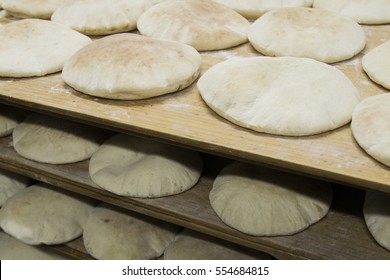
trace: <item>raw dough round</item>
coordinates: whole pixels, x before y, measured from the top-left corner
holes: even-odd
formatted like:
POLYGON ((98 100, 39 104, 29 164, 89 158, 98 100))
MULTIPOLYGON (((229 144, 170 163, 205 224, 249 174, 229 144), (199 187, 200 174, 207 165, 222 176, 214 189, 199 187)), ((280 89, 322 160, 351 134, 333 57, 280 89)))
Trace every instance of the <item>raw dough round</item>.
POLYGON ((106 204, 101 204, 92 211, 86 223, 83 235, 84 243, 86 250, 94 257, 98 259, 113 260, 142 260, 155 259, 162 255, 165 249, 173 240, 180 228, 177 226, 158 220, 106 204))
POLYGON ((239 13, 243 16, 249 19, 257 19, 265 13, 271 10, 287 7, 309 7, 313 4, 313 0, 239 0, 241 1, 233 0, 212 0, 214 1, 227 6, 233 9, 239 13))
POLYGON ((118 0, 114 1, 110 0, 72 0, 64 4, 55 10, 51 18, 52 21, 62 23, 84 34, 91 35, 103 35, 129 31, 136 29, 136 23, 139 16, 149 8, 151 7, 152 3, 148 0, 118 0))
POLYGON ((366 38, 365 33, 361 26, 351 19, 346 17, 341 16, 325 10, 299 7, 300 8, 282 8, 273 10, 265 14, 253 23, 249 29, 248 38, 252 46, 258 51, 267 56, 282 56, 305 57, 311 58, 328 63, 333 63, 348 59, 361 52, 365 46, 366 42, 366 38))
POLYGON ((88 159, 112 133, 98 128, 71 121, 50 116, 42 115, 34 112, 15 128, 13 132, 13 145, 17 153, 26 158, 36 161, 45 163, 58 164, 72 163, 88 159))
POLYGON ((361 24, 383 24, 390 23, 390 1, 386 0, 314 0, 313 7, 316 8, 325 9, 351 18, 357 22, 361 24))
POLYGON ((72 240, 82 235, 84 226, 90 213, 97 204, 92 199, 73 193, 42 183, 38 183, 19 192, 7 200, 0 210, 0 227, 7 233, 21 241, 27 244, 33 245, 44 244, 61 244, 72 240))
POLYGON ((385 165, 390 166, 390 93, 368 97, 358 104, 353 112, 351 126, 352 132, 354 137, 360 146, 371 156, 385 165))
POLYGON ((78 50, 91 42, 90 38, 61 24, 49 21, 37 19, 26 19, 11 22, 0 28, 1 45, 0 43, 0 76, 7 77, 19 77, 42 76, 51 73, 61 71, 66 60, 78 50))
POLYGON ((215 180, 209 195, 211 206, 224 223, 244 233, 257 236, 266 236, 289 235, 299 232, 322 219, 328 212, 331 204, 333 193, 329 184, 325 182, 290 174, 242 163, 236 162, 229 165, 222 170, 215 180))
POLYGON ((351 119, 352 111, 360 100, 360 94, 350 80, 340 71, 335 67, 307 58, 279 57, 254 57, 252 58, 235 58, 216 64, 204 73, 198 81, 197 86, 204 101, 217 113, 228 120, 236 124, 256 131, 289 136, 297 136, 317 134, 337 128, 348 123, 351 119))
POLYGON ((3 260, 66 260, 66 258, 52 252, 50 250, 40 246, 29 245, 24 243, 1 231, 0 232, 0 259, 3 260))
POLYGON ((164 251, 164 259, 167 260, 268 260, 273 258, 269 255, 262 252, 237 245, 233 243, 221 240, 201 233, 186 229, 184 229, 181 233, 176 236, 175 241, 170 244, 164 251))
POLYGON ((199 74, 201 62, 201 56, 194 48, 178 42, 155 39, 139 35, 122 33, 108 36, 95 41, 72 56, 65 65, 62 74, 63 80, 69 85, 79 91, 94 96, 113 99, 143 99, 161 95, 183 89, 193 83, 199 74))
POLYGON ((176 194, 183 192, 194 186, 197 182, 200 176, 203 164, 201 157, 197 152, 149 140, 123 134, 117 134, 106 141, 92 157, 89 166, 89 172, 92 179, 96 184, 102 188, 119 195, 137 197, 158 197, 176 194))
POLYGON ((11 197, 20 191, 24 189, 30 184, 32 180, 31 179, 15 173, 11 172, 7 170, 0 169, 0 207, 11 197))
POLYGON ((190 45, 200 51, 223 49, 239 45, 243 43, 247 42, 247 30, 250 25, 249 21, 233 10, 221 4, 208 0, 189 0, 185 1, 179 0, 171 0, 153 6, 138 18, 137 27, 141 34, 152 37, 174 40, 190 45))
POLYGON ((365 221, 370 232, 373 237, 380 245, 390 251, 390 195, 386 193, 374 191, 366 191, 365 202, 364 201, 363 212, 365 221))
POLYGON ((6 10, 8 13, 17 17, 26 18, 31 18, 50 19, 50 17, 56 8, 57 8, 68 0, 2 0, 1 4, 4 10, 6 10))
POLYGON ((0 104, 0 137, 11 135, 14 128, 26 118, 31 112, 17 108, 16 108, 2 104, 0 104))
POLYGON ((389 89, 390 89, 390 40, 373 49, 362 57, 362 65, 364 70, 367 74, 371 80, 389 89))

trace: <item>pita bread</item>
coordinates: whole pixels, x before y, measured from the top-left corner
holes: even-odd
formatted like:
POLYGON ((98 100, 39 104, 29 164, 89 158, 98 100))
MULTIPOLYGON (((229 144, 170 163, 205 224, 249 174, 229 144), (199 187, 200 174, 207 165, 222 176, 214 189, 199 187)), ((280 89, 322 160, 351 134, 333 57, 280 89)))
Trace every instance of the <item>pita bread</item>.
POLYGON ((72 0, 64 4, 55 10, 51 18, 52 21, 62 23, 84 34, 91 35, 103 35, 129 31, 136 29, 136 23, 139 16, 149 8, 151 7, 152 3, 148 0, 134 0, 130 1, 126 0, 118 0, 114 1, 110 0, 72 0))
POLYGON ((50 19, 50 17, 56 8, 68 0, 2 0, 2 7, 10 14, 17 17, 24 18, 31 18, 50 19))
POLYGON ((5 232, 25 243, 30 245, 47 244, 61 244, 72 240, 81 236, 86 220, 96 204, 92 199, 73 193, 42 183, 38 183, 19 192, 7 200, 0 210, 0 225, 5 232))
POLYGON ((11 172, 7 170, 0 169, 0 207, 11 197, 20 191, 24 189, 30 184, 32 180, 31 179, 15 173, 11 172))
POLYGON ((257 236, 266 236, 289 235, 302 231, 323 218, 328 212, 331 204, 333 193, 329 183, 304 177, 264 168, 258 166, 235 162, 225 167, 216 178, 209 196, 211 206, 224 223, 244 233, 257 236))
POLYGON ((314 0, 313 6, 314 8, 325 9, 351 18, 357 22, 361 24, 383 24, 390 23, 390 2, 387 0, 314 0))
POLYGON ((179 0, 172 0, 163 2, 153 6, 139 17, 137 27, 141 34, 152 37, 178 41, 192 46, 199 51, 214 50, 229 48, 247 42, 247 30, 250 24, 246 19, 233 10, 221 4, 208 0, 189 0, 185 1, 179 0))
POLYGON ((0 104, 0 137, 4 137, 12 134, 13 129, 21 122, 30 114, 30 112, 22 109, 16 108, 2 104, 0 104))
POLYGON ((62 78, 68 85, 81 92, 94 96, 112 99, 142 99, 161 95, 180 90, 192 84, 199 75, 201 60, 201 56, 194 48, 177 42, 155 39, 133 34, 114 34, 95 41, 72 56, 66 63, 62 72, 62 78))
POLYGON ((209 107, 224 118, 236 124, 256 131, 289 136, 299 136, 316 134, 335 129, 349 122, 354 108, 360 100, 359 92, 348 78, 340 71, 332 66, 307 58, 279 57, 275 58, 267 57, 253 57, 232 59, 216 64, 204 73, 198 81, 197 85, 202 97, 209 107))
POLYGON ((386 193, 374 191, 366 191, 365 202, 364 201, 363 212, 364 216, 368 229, 373 237, 380 245, 390 251, 390 194, 386 193))
POLYGON ((113 260, 141 260, 154 259, 162 255, 165 249, 173 240, 180 228, 177 226, 158 220, 106 204, 102 204, 93 210, 86 224, 83 236, 85 248, 92 256, 98 259, 113 260))
POLYGON ((34 246, 26 244, 16 239, 1 231, 0 232, 0 259, 3 260, 66 260, 66 258, 52 252, 48 249, 44 247, 38 246, 34 246))
POLYGON ((390 166, 390 109, 390 93, 368 97, 356 106, 355 110, 353 112, 351 126, 352 132, 354 137, 360 146, 371 156, 385 165, 390 166))
POLYGON ((92 157, 89 164, 89 173, 93 181, 102 188, 119 195, 137 197, 158 197, 171 195, 180 193, 187 190, 196 184, 200 176, 203 164, 200 156, 197 152, 144 139, 123 134, 117 134, 106 141, 92 157))
POLYGON ((388 62, 390 59, 390 40, 376 47, 363 56, 362 61, 362 65, 364 70, 372 81, 373 81, 390 90, 390 66, 388 62))
POLYGON ((102 142, 108 138, 112 133, 98 128, 67 120, 35 113, 33 113, 15 128, 13 132, 13 146, 18 154, 28 159, 44 163, 59 164, 72 163, 88 159, 97 151, 102 142))
POLYGON ((258 18, 267 12, 276 9, 287 7, 311 7, 313 0, 243 0, 239 1, 231 0, 212 0, 214 1, 227 6, 233 9, 239 13, 243 16, 249 19, 256 19, 258 18))
POLYGON ((0 28, 0 36, 2 39, 0 46, 0 76, 7 77, 19 77, 42 76, 51 73, 61 71, 65 61, 77 50, 91 42, 90 38, 80 33, 60 24, 49 21, 36 19, 24 19, 9 23, 0 28))
POLYGON ((344 17, 325 10, 299 7, 297 8, 284 8, 276 9, 266 13, 254 22, 249 29, 248 38, 253 47, 258 51, 267 56, 282 56, 305 57, 312 58, 322 62, 331 63, 337 62, 348 59, 359 53, 364 49, 366 42, 366 38, 365 33, 362 27, 350 18, 344 17))
POLYGON ((203 234, 191 230, 185 229, 175 237, 175 241, 170 244, 164 251, 164 259, 167 260, 257 260, 255 259, 268 260, 273 258, 265 253, 244 247, 203 234))

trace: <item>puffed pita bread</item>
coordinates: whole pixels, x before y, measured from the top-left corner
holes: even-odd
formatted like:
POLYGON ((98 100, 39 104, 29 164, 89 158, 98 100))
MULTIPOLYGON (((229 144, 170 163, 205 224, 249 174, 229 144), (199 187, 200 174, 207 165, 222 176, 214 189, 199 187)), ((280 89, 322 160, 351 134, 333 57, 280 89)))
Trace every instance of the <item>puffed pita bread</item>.
POLYGON ((0 207, 11 197, 20 191, 24 189, 30 184, 32 180, 31 179, 16 173, 7 170, 1 169, 0 170, 0 207))
POLYGON ((108 36, 95 41, 79 51, 67 61, 62 72, 62 78, 69 85, 75 89, 86 94, 103 98, 132 100, 143 99, 178 91, 192 84, 199 75, 201 60, 201 56, 194 48, 178 42, 155 39, 139 35, 122 33, 108 36))
POLYGON ((390 251, 390 195, 387 193, 376 191, 366 191, 364 206, 363 207, 363 212, 366 224, 370 232, 373 237, 380 245, 390 251))
POLYGON ((199 179, 203 164, 201 157, 197 152, 149 140, 123 134, 117 134, 112 137, 103 143, 99 149, 92 157, 89 164, 89 173, 91 178, 97 185, 106 190, 122 196, 143 197, 158 197, 176 194, 183 192, 194 186, 199 179))
POLYGON ((84 34, 91 35, 103 35, 129 31, 136 29, 136 24, 139 16, 149 8, 151 7, 152 3, 148 0, 93 0, 73 0, 65 3, 55 10, 50 20, 64 24, 84 34))
POLYGON ((233 0, 212 0, 225 5, 233 9, 245 17, 249 19, 257 19, 265 13, 272 10, 287 7, 309 7, 313 4, 313 0, 243 0, 239 1, 233 0))
POLYGON ((248 38, 252 46, 258 51, 267 56, 287 56, 312 58, 322 62, 331 63, 337 62, 348 59, 359 53, 364 49, 366 42, 366 38, 365 33, 362 27, 350 18, 341 16, 325 10, 299 7, 297 8, 284 8, 276 9, 266 13, 254 22, 249 29, 248 38))
POLYGON ((13 130, 13 146, 18 154, 28 159, 43 163, 60 164, 72 163, 88 159, 97 151, 99 147, 112 133, 102 129, 67 120, 40 114, 34 113, 30 115, 13 130))
POLYGON ((223 169, 216 178, 209 196, 211 206, 224 223, 244 233, 256 236, 265 236, 288 235, 302 231, 323 218, 329 211, 333 195, 331 185, 326 182, 273 170, 238 162, 234 162, 223 169))
POLYGON ((96 205, 95 201, 87 197, 42 183, 37 183, 19 192, 7 200, 0 210, 0 226, 5 232, 23 242, 31 245, 46 244, 50 245, 55 244, 61 244, 82 236, 84 226, 90 213, 96 205))
POLYGON ((372 81, 373 81, 390 90, 390 63, 389 65, 390 57, 390 40, 389 40, 376 47, 363 56, 362 61, 362 66, 364 70, 372 81))
POLYGON ((31 112, 25 110, 2 104, 0 104, 0 137, 11 135, 14 128, 26 118, 31 112))
POLYGON ((50 17, 56 8, 57 8, 62 4, 67 2, 69 0, 2 0, 2 5, 3 9, 7 10, 7 12, 15 16, 22 18, 31 18, 50 19, 50 17))
POLYGON ((386 0, 314 0, 313 5, 314 8, 325 9, 351 18, 357 22, 361 24, 383 24, 390 23, 390 1, 386 0))
POLYGON ((340 71, 333 66, 307 58, 279 57, 254 57, 252 58, 235 58, 214 65, 201 76, 197 83, 200 94, 208 106, 222 117, 240 126, 260 132, 290 136, 299 136, 316 134, 335 129, 350 122, 353 110, 360 100, 360 95, 353 83, 340 71))
POLYGON ((0 259, 3 260, 66 260, 66 258, 53 252, 48 249, 44 247, 40 246, 29 245, 24 243, 1 231, 0 232, 0 259))
POLYGON ((25 19, 11 22, 3 26, 0 30, 1 43, 0 46, 0 76, 7 77, 19 77, 42 76, 51 73, 61 71, 66 60, 78 50, 91 42, 90 38, 82 34, 63 25, 49 21, 37 19, 25 19))
POLYGON ((162 255, 165 249, 173 240, 180 228, 177 226, 158 220, 103 203, 94 209, 88 219, 84 230, 83 237, 85 248, 91 255, 97 259, 114 260, 142 260, 155 259, 162 255))
POLYGON ((353 112, 352 117, 351 127, 353 135, 358 144, 371 156, 380 162, 390 167, 390 109, 390 93, 386 93, 368 97, 358 104, 353 112))
POLYGON ((167 260, 268 260, 273 258, 266 253, 247 248, 236 244, 218 239, 204 234, 187 229, 185 229, 177 235, 174 241, 164 250, 164 259, 167 260))
POLYGON ((229 48, 247 42, 247 30, 250 24, 246 19, 232 9, 218 3, 208 0, 189 0, 185 1, 179 0, 172 0, 163 2, 153 6, 139 17, 137 27, 141 34, 152 37, 178 41, 192 46, 199 51, 214 50, 229 48))

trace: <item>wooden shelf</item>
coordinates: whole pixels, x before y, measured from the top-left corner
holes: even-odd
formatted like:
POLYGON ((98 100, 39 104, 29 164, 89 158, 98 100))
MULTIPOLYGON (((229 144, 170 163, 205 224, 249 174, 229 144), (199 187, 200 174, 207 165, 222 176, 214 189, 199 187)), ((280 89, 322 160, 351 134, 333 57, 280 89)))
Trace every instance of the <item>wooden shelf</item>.
POLYGON ((220 168, 229 161, 205 154, 206 170, 198 184, 190 190, 180 194, 166 197, 151 199, 141 199, 124 197, 113 194, 101 189, 90 179, 88 171, 88 160, 74 164, 58 165, 44 164, 31 161, 21 157, 13 150, 11 137, 0 138, 0 168, 4 168, 59 187, 63 188, 143 214, 150 216, 248 247, 267 252, 279 259, 390 259, 390 253, 378 245, 371 236, 367 229, 361 213, 363 191, 357 189, 335 186, 335 199, 331 211, 323 220, 300 233, 291 236, 269 237, 256 237, 241 233, 225 225, 213 211, 209 202, 208 195, 215 177, 220 168), (349 190, 344 195, 345 190, 349 190))

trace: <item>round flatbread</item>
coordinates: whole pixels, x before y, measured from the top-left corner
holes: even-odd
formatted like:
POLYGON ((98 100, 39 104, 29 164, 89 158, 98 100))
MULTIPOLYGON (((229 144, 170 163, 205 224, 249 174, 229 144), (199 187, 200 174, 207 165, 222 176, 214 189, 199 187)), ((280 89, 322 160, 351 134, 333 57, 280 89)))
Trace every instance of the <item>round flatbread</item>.
POLYGON ((89 173, 93 181, 102 188, 119 195, 137 197, 158 197, 176 194, 183 192, 194 186, 197 182, 200 176, 203 164, 201 157, 197 152, 169 145, 123 134, 117 134, 106 141, 92 157, 89 164, 89 173))
POLYGON ((388 63, 390 60, 390 40, 376 47, 363 56, 362 61, 362 65, 364 70, 372 81, 373 81, 390 90, 390 64, 388 63))
POLYGON ((49 21, 37 19, 24 19, 9 23, 0 28, 0 35, 1 39, 0 48, 0 76, 7 77, 19 77, 42 76, 51 73, 61 71, 66 60, 78 50, 91 42, 90 38, 82 34, 63 25, 49 21))
POLYGON ((24 18, 31 18, 50 19, 50 17, 56 8, 57 8, 68 0, 2 0, 1 6, 10 14, 17 17, 24 18))
POLYGON ((12 134, 13 129, 27 117, 31 112, 23 109, 16 108, 2 104, 0 104, 0 137, 4 137, 12 134))
POLYGON ((178 42, 149 38, 139 35, 122 33, 108 36, 95 41, 72 56, 65 65, 62 74, 62 78, 68 85, 81 92, 94 96, 112 99, 143 99, 181 90, 193 83, 199 74, 201 62, 201 56, 194 48, 178 42))
POLYGON ((390 251, 390 194, 386 193, 374 191, 366 191, 365 202, 364 201, 363 212, 364 216, 367 227, 373 237, 380 245, 390 251))
POLYGON ((313 8, 325 9, 351 18, 357 22, 361 24, 383 24, 390 23, 390 1, 386 0, 315 0, 313 4, 313 8))
POLYGON ((177 235, 174 241, 164 250, 164 259, 167 260, 268 260, 273 258, 271 256, 263 252, 240 246, 236 244, 218 239, 204 234, 187 229, 184 229, 181 233, 177 235))
POLYGON ((192 46, 199 51, 214 50, 229 48, 247 42, 247 30, 250 24, 246 19, 232 9, 218 3, 208 0, 189 0, 185 1, 179 0, 171 0, 155 5, 140 16, 137 23, 137 27, 141 34, 152 37, 178 41, 192 46))
POLYGON ((288 235, 299 232, 322 219, 328 213, 331 203, 333 194, 332 189, 328 183, 296 175, 289 174, 252 165, 236 162, 224 168, 216 178, 209 196, 211 206, 224 223, 244 233, 257 236, 265 236, 288 235))
POLYGON ((271 10, 287 7, 311 7, 313 0, 243 0, 239 1, 235 0, 212 0, 214 1, 227 6, 233 9, 239 13, 243 16, 249 19, 256 19, 258 18, 267 12, 271 10))
POLYGON ((351 126, 353 135, 358 144, 371 156, 385 165, 390 166, 390 109, 390 93, 368 97, 358 104, 353 112, 351 126))
POLYGON ((42 183, 38 183, 19 192, 7 200, 0 210, 0 227, 7 233, 21 241, 27 244, 33 245, 44 244, 61 244, 82 236, 84 225, 90 213, 96 205, 95 201, 89 198, 73 193, 42 183))
POLYGON ((11 172, 7 170, 0 169, 0 207, 11 197, 20 191, 24 189, 30 184, 32 180, 31 179, 21 175, 11 172))
POLYGON ((141 14, 151 7, 152 3, 148 0, 134 0, 130 1, 126 0, 118 0, 114 1, 110 0, 73 0, 65 3, 55 10, 50 20, 64 24, 84 34, 91 35, 103 35, 129 31, 136 29, 136 24, 138 19, 141 14))
POLYGON ((221 116, 236 124, 256 131, 289 136, 299 136, 317 134, 337 128, 348 123, 351 119, 352 111, 360 100, 360 94, 350 80, 340 71, 334 67, 312 59, 287 57, 255 57, 232 59, 216 64, 204 73, 198 81, 197 85, 201 95, 208 106, 221 116))
POLYGON ((66 260, 66 258, 60 255, 56 254, 48 249, 44 247, 31 245, 26 244, 1 231, 0 232, 0 259, 3 260, 66 260))
POLYGON ((35 113, 33 113, 15 128, 13 132, 13 146, 18 154, 28 159, 44 163, 59 164, 72 163, 88 159, 96 152, 99 147, 112 133, 98 128, 67 120, 35 113))
POLYGON ((365 33, 362 27, 350 18, 344 17, 325 10, 299 7, 297 8, 284 8, 276 9, 266 13, 254 22, 249 29, 248 38, 252 46, 258 51, 267 56, 282 56, 305 57, 311 58, 328 63, 333 63, 348 59, 359 53, 364 49, 366 42, 366 38, 365 33))
POLYGON ((87 251, 94 257, 98 259, 113 260, 142 260, 155 259, 162 255, 165 249, 173 240, 180 228, 178 226, 122 209, 106 204, 101 204, 93 210, 86 223, 83 235, 84 244, 87 251))

